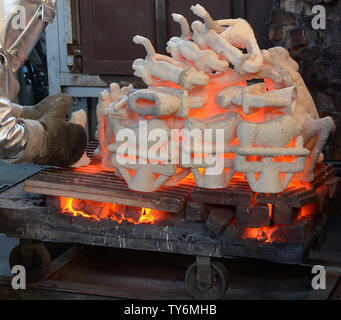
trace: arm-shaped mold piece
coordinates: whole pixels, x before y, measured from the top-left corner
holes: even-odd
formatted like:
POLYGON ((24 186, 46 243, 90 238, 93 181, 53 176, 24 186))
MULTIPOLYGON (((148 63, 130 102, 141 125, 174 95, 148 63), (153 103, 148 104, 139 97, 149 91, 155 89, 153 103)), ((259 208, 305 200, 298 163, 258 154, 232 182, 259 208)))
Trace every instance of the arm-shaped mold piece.
POLYGON ((263 50, 262 54, 264 61, 264 69, 272 70, 272 72, 282 79, 282 83, 278 83, 276 80, 274 84, 275 89, 277 83, 277 88, 295 86, 297 90, 297 102, 298 106, 303 107, 306 113, 310 117, 314 119, 318 119, 319 117, 315 104, 312 97, 303 80, 299 72, 299 67, 297 63, 291 58, 289 52, 284 48, 280 47, 276 47, 268 50, 263 50))
POLYGON ((95 150, 94 154, 100 157, 104 157, 107 153, 106 145, 110 143, 112 139, 111 124, 111 119, 119 117, 120 118, 127 118, 127 102, 128 98, 127 95, 129 91, 134 87, 131 85, 120 88, 119 84, 113 82, 110 86, 109 93, 106 89, 101 93, 99 97, 96 111, 98 123, 96 134, 96 137, 99 142, 99 148, 95 150))
MULTIPOLYGON (((208 72, 216 71, 219 72, 224 72, 228 69, 229 65, 227 61, 219 59, 219 57, 216 53, 211 50, 201 50, 199 46, 194 42, 189 40, 191 34, 183 34, 180 38, 176 37, 171 38, 167 45, 167 51, 171 54, 174 59, 179 60, 183 57, 187 60, 193 62, 199 71, 208 72)), ((178 22, 181 22, 182 28, 188 30, 183 25, 189 26, 187 20, 182 16, 178 14, 173 14, 173 19, 178 22)))
POLYGON ((303 174, 302 179, 309 182, 313 181, 314 177, 314 169, 317 162, 321 154, 329 136, 331 132, 335 132, 336 128, 335 124, 332 118, 328 116, 320 119, 307 119, 304 124, 304 129, 302 134, 304 138, 305 145, 307 145, 315 138, 317 138, 312 148, 311 154, 308 160, 307 165, 303 174))
POLYGON ((233 103, 232 99, 235 97, 241 95, 245 87, 241 86, 228 86, 218 93, 215 100, 217 104, 225 108, 226 108, 233 105, 233 103))
POLYGON ((198 5, 191 6, 191 11, 196 15, 204 20, 205 24, 205 26, 209 29, 215 30, 218 33, 225 31, 225 28, 219 26, 219 19, 218 21, 214 20, 204 7, 203 8, 200 4, 196 4, 198 5))
POLYGON ((182 31, 181 38, 183 40, 190 40, 192 35, 191 32, 189 24, 186 18, 183 16, 179 14, 173 13, 172 16, 174 21, 180 24, 181 30, 182 31))
POLYGON ((137 90, 130 90, 132 87, 129 86, 130 89, 126 93, 121 96, 120 97, 118 102, 112 102, 109 107, 109 108, 106 109, 104 113, 106 117, 108 122, 109 122, 110 119, 114 119, 118 118, 123 119, 129 119, 134 118, 134 116, 130 111, 128 107, 128 102, 129 96, 135 92, 137 90))
POLYGON ((246 34, 241 36, 238 40, 233 37, 234 33, 224 33, 225 28, 220 27, 219 24, 225 24, 227 23, 237 25, 238 22, 233 22, 229 20, 214 21, 203 7, 199 5, 191 6, 191 10, 205 21, 205 25, 198 21, 194 21, 192 24, 193 34, 192 38, 200 47, 205 48, 209 47, 217 53, 221 55, 234 65, 238 73, 257 73, 261 68, 263 61, 256 39, 251 28, 247 23, 243 22, 241 27, 240 21, 238 28, 243 30, 242 31, 246 34), (242 51, 229 42, 226 38, 232 39, 234 43, 238 44, 239 46, 247 48, 248 53, 243 55, 242 51), (247 40, 247 42, 245 38, 251 38, 247 40))
POLYGON ((179 38, 174 37, 168 42, 167 51, 171 54, 174 59, 180 59, 182 55, 185 59, 193 62, 199 71, 208 72, 216 71, 219 72, 225 72, 229 66, 228 62, 224 60, 220 60, 217 54, 211 50, 201 50, 199 46, 195 43, 191 41, 187 40, 183 40, 179 38))
POLYGON ((183 118, 187 117, 190 109, 197 109, 202 107, 207 101, 206 90, 200 90, 198 94, 192 94, 188 91, 165 87, 149 87, 151 88, 139 90, 130 95, 128 99, 128 105, 131 110, 142 116, 152 116, 161 117, 173 114, 177 117, 183 118))
POLYGON ((218 23, 219 26, 228 26, 220 35, 233 45, 239 48, 246 49, 249 54, 253 54, 257 57, 255 60, 259 65, 263 65, 263 60, 260 48, 259 47, 253 30, 249 23, 244 19, 240 18, 236 19, 219 20, 218 23))
POLYGON ((203 19, 207 28, 215 30, 219 34, 220 34, 230 43, 234 46, 239 48, 246 49, 249 54, 256 54, 258 62, 261 65, 263 62, 261 51, 258 44, 253 30, 249 23, 244 19, 240 18, 236 19, 231 19, 213 20, 209 13, 201 6, 198 4, 192 7, 192 10, 195 14, 203 19))
POLYGON ((188 91, 196 86, 207 86, 209 79, 205 73, 198 71, 193 67, 184 66, 177 63, 177 61, 167 56, 156 54, 154 49, 149 39, 139 36, 135 36, 133 39, 135 43, 144 45, 147 52, 147 56, 145 60, 141 59, 134 60, 133 68, 135 71, 134 75, 141 77, 147 85, 155 85, 156 81, 155 78, 166 81, 170 81, 180 85, 188 91))
POLYGON ((232 98, 232 102, 237 105, 242 105, 244 114, 250 114, 252 108, 263 108, 269 106, 273 107, 286 108, 285 113, 293 114, 295 110, 297 99, 297 89, 293 86, 287 88, 265 92, 266 88, 265 84, 257 84, 246 87, 243 90, 240 94, 232 98))

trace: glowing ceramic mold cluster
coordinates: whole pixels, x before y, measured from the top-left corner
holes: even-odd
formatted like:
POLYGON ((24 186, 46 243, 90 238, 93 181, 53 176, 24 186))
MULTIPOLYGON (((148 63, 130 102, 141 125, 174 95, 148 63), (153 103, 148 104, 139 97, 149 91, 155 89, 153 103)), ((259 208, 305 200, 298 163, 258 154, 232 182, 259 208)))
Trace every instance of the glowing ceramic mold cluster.
POLYGON ((298 66, 286 49, 278 47, 260 51, 252 27, 243 19, 214 20, 203 7, 197 5, 190 8, 203 22, 195 20, 190 28, 187 20, 179 14, 173 14, 173 20, 181 25, 182 36, 171 38, 167 45, 168 56, 157 54, 150 41, 142 36, 134 36, 134 42, 145 47, 147 54, 146 59, 137 59, 133 65, 135 75, 142 78, 148 88, 135 91, 131 86, 122 88, 112 83, 109 92, 105 91, 100 95, 97 113, 99 123, 97 135, 100 144, 97 155, 103 158, 103 166, 114 170, 127 181, 129 188, 137 191, 152 192, 164 185, 174 185, 191 173, 199 187, 212 189, 225 188, 236 172, 244 174, 253 192, 278 193, 286 189, 291 181, 313 181, 316 162, 323 160, 322 149, 331 131, 335 129, 334 121, 329 117, 319 119, 315 104, 298 71, 298 66), (146 149, 142 153, 141 132, 149 134, 155 129, 162 129, 166 136, 163 144, 158 145, 157 149, 178 150, 178 154, 167 153, 167 157, 158 157, 149 152, 156 146, 155 141, 147 142, 146 149), (134 131, 137 138, 133 147, 136 163, 123 164, 119 159, 128 157, 119 150, 125 142, 117 138, 124 128, 134 131), (208 128, 223 135, 214 134, 213 140, 209 143, 204 139, 192 143, 190 134, 191 130, 203 138, 208 128), (218 172, 213 169, 212 159, 222 159, 224 169, 218 172), (181 139, 175 140, 171 130, 179 130, 181 139), (217 146, 218 138, 223 137, 224 144, 222 148, 217 146), (202 160, 199 165, 195 160, 196 156, 202 160), (184 155, 191 161, 183 162, 184 155))

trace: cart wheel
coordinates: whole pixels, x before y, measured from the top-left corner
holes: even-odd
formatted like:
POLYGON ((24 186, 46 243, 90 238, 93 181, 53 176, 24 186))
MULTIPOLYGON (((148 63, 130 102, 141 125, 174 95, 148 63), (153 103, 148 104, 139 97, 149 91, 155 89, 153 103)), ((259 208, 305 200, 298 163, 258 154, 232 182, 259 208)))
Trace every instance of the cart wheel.
POLYGON ((26 280, 28 283, 37 282, 43 279, 47 274, 50 268, 51 264, 51 258, 49 253, 45 246, 41 243, 31 243, 27 244, 22 243, 13 249, 10 254, 9 262, 11 269, 15 266, 18 265, 24 266, 26 271, 26 280))
POLYGON ((201 300, 218 300, 222 298, 227 290, 229 285, 229 279, 228 272, 226 268, 222 263, 218 262, 211 262, 211 273, 212 279, 211 286, 208 288, 201 286, 198 282, 196 275, 197 264, 193 263, 188 269, 185 276, 185 282, 187 289, 192 296, 196 299, 201 300))

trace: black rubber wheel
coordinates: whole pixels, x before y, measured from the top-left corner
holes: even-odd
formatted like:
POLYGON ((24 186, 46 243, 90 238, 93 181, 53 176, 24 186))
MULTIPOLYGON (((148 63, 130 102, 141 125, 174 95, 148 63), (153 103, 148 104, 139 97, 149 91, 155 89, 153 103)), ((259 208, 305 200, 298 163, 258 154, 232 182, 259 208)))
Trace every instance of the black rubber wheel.
POLYGON ((10 253, 9 262, 11 269, 15 266, 18 265, 24 266, 26 271, 26 281, 29 283, 37 282, 41 280, 46 276, 50 269, 51 265, 51 258, 49 252, 46 248, 42 243, 31 243, 29 244, 21 244, 14 248, 10 253))
POLYGON ((196 276, 196 263, 193 263, 187 270, 185 277, 185 281, 186 287, 189 292, 195 299, 200 300, 218 300, 222 298, 226 292, 229 286, 229 278, 228 271, 222 263, 218 262, 212 262, 211 264, 212 284, 208 289, 201 287, 198 283, 196 276))

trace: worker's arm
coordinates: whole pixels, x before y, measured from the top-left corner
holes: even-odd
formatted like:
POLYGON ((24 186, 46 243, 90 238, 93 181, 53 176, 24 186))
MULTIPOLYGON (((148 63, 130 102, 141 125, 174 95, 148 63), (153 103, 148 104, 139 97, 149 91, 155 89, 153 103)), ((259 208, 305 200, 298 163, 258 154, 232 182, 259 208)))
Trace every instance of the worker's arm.
POLYGON ((6 97, 4 93, 0 94, 0 157, 6 161, 11 162, 15 162, 19 159, 23 157, 24 151, 28 143, 28 137, 27 130, 24 125, 13 116, 11 115, 12 109, 11 102, 6 97))
POLYGON ((70 166, 77 162, 83 155, 87 140, 86 133, 82 126, 67 121, 67 115, 73 103, 71 97, 62 94, 48 97, 36 106, 24 107, 12 103, 19 91, 19 85, 16 79, 15 74, 27 58, 48 23, 53 21, 55 14, 55 0, 21 0, 20 5, 24 7, 27 14, 25 28, 15 28, 12 21, 16 16, 16 7, 18 3, 16 0, 9 0, 5 3, 0 2, 0 16, 6 18, 4 23, 0 25, 0 158, 12 164, 31 162, 43 165, 70 166))
POLYGON ((21 107, 17 105, 12 106, 10 101, 2 94, 0 100, 0 157, 7 162, 15 164, 27 162, 31 162, 43 165, 66 166, 70 166, 77 162, 82 156, 85 150, 87 139, 86 133, 82 126, 67 121, 67 115, 73 103, 72 98, 66 95, 58 95, 49 97, 36 106, 30 107, 21 107), (15 114, 19 118, 14 117, 15 114))

